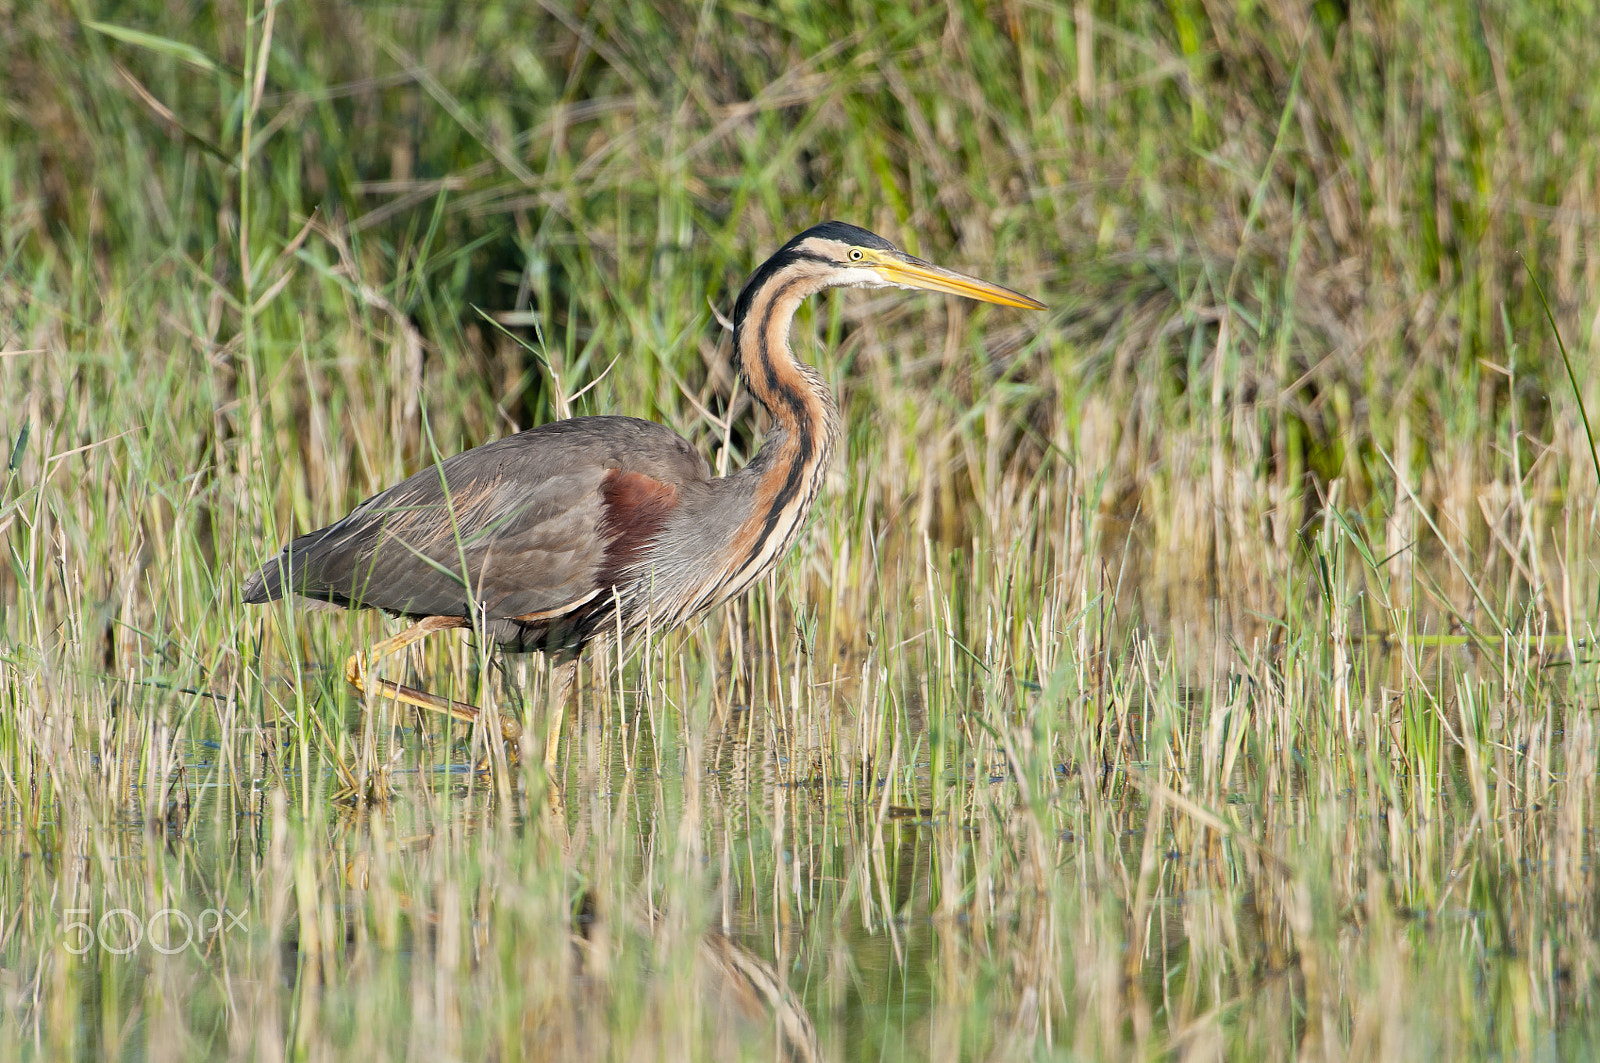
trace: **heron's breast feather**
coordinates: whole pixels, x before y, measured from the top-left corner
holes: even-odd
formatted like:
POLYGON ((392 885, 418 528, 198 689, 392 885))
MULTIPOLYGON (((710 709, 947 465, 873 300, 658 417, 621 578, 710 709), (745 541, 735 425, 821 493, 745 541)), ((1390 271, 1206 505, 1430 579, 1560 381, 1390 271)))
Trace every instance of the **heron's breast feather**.
POLYGON ((612 469, 605 474, 600 485, 604 512, 599 531, 606 544, 604 559, 598 573, 598 586, 605 588, 624 582, 646 548, 659 536, 678 500, 678 486, 640 473, 612 469))

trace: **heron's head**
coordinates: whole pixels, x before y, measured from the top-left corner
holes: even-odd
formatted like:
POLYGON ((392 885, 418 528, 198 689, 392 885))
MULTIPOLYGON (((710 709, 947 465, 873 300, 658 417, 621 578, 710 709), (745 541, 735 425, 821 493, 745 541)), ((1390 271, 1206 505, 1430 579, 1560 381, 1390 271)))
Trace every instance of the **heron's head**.
POLYGON ((800 283, 799 293, 807 294, 831 287, 891 287, 942 292, 991 303, 1029 309, 1046 309, 1045 304, 1015 291, 954 271, 940 267, 900 251, 885 239, 862 228, 839 221, 826 221, 795 236, 754 273, 739 300, 734 321, 740 321, 754 296, 767 282, 780 278, 800 283))

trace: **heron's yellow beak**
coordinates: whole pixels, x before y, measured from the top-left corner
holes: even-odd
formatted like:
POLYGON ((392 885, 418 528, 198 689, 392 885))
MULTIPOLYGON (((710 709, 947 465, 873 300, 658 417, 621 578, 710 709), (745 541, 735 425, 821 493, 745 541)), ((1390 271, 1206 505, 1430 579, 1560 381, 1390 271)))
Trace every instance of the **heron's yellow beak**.
POLYGON ((1042 302, 1012 290, 966 275, 939 267, 898 251, 869 250, 862 264, 872 267, 888 282, 906 288, 943 292, 986 302, 1014 307, 1039 310, 1048 309, 1042 302))

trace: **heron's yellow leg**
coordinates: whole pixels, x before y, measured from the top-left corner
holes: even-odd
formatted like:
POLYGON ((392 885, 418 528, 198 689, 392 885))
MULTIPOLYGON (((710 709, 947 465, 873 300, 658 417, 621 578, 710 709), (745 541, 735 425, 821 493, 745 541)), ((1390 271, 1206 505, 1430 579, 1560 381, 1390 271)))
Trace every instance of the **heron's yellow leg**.
MULTIPOLYGON (((478 707, 436 695, 391 681, 368 677, 368 665, 397 653, 430 634, 438 631, 469 626, 464 618, 435 616, 426 618, 415 625, 374 645, 368 651, 353 653, 346 661, 346 679, 360 693, 374 693, 392 698, 398 702, 442 713, 467 722, 478 722, 481 711, 478 707)), ((501 714, 500 721, 502 734, 505 739, 514 741, 521 736, 521 726, 516 720, 501 714)))
POLYGON ((578 661, 574 659, 553 666, 549 700, 545 758, 544 763, 548 772, 553 776, 556 762, 560 736, 562 731, 566 706, 575 683, 578 661))

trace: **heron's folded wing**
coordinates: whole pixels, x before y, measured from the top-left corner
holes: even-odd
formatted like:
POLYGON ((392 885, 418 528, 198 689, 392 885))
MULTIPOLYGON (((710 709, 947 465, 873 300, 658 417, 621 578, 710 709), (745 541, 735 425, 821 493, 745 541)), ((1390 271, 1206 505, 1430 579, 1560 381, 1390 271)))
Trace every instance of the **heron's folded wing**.
POLYGON ((495 618, 556 610, 589 596, 604 550, 593 534, 600 521, 599 469, 545 477, 532 490, 526 479, 510 479, 491 470, 447 467, 432 467, 366 502, 339 523, 293 541, 274 563, 286 571, 262 574, 304 596, 412 616, 481 614, 495 618))
POLYGON ((607 550, 624 526, 617 521, 615 492, 602 489, 627 469, 662 484, 707 477, 709 469, 690 445, 664 426, 631 418, 593 417, 554 422, 456 455, 363 502, 343 520, 293 541, 245 586, 246 602, 264 602, 291 593, 344 605, 372 607, 412 616, 480 614, 492 619, 554 613, 592 599, 607 562, 607 550))

